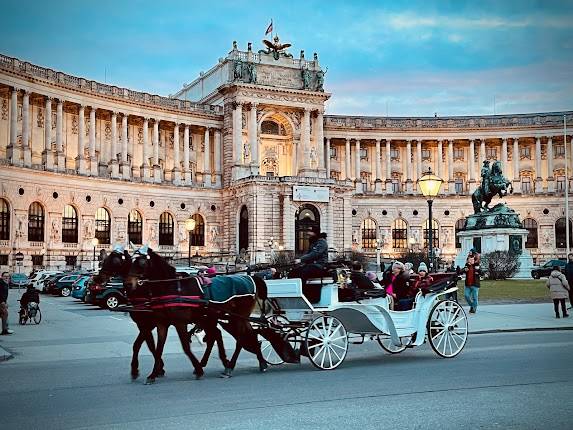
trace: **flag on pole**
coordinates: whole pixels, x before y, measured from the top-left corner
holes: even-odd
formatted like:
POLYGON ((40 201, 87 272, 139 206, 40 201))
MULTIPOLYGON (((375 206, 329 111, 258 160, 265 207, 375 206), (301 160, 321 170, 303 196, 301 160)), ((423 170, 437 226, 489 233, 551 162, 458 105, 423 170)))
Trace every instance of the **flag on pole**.
POLYGON ((267 28, 265 32, 265 36, 270 33, 272 33, 273 29, 273 24, 272 19, 271 21, 267 28))

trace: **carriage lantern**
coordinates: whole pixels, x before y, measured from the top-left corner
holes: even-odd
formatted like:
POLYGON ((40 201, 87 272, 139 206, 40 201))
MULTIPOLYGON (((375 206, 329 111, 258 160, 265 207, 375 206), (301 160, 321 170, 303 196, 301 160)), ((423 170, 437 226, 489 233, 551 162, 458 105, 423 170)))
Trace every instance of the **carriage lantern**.
POLYGON ((423 196, 427 198, 428 206, 428 257, 430 265, 430 271, 433 271, 434 266, 433 257, 433 231, 432 208, 433 198, 437 196, 440 190, 443 180, 432 173, 431 168, 429 168, 427 172, 418 180, 418 184, 423 196))

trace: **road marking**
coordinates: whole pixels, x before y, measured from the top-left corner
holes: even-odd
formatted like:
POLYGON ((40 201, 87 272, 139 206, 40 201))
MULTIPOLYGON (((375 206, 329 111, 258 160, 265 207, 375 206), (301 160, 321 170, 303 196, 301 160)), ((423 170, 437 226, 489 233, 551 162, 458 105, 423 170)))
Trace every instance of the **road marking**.
POLYGON ((573 345, 573 342, 568 341, 566 342, 558 342, 536 343, 532 344, 512 345, 491 346, 485 347, 468 347, 468 350, 475 352, 496 351, 501 350, 512 350, 529 349, 533 349, 541 347, 545 348, 552 347, 558 347, 569 346, 573 345))
POLYGON ((121 321, 125 320, 123 318, 113 317, 115 316, 110 316, 110 318, 121 321))

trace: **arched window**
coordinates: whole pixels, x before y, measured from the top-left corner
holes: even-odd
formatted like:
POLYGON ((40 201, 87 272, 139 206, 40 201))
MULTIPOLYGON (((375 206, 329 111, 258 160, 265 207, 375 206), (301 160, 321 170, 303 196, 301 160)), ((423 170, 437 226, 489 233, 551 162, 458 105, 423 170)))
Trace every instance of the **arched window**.
POLYGON ((366 250, 371 250, 376 248, 377 230, 376 222, 370 218, 366 218, 362 223, 361 229, 362 237, 362 248, 366 250))
POLYGON ((248 249, 249 245, 249 226, 248 211, 247 206, 243 205, 240 212, 239 223, 239 251, 248 249))
POLYGON ((159 223, 159 246, 173 246, 174 242, 174 222, 173 218, 171 214, 167 212, 163 212, 160 216, 159 223))
POLYGON ((9 240, 10 232, 10 210, 8 202, 4 199, 0 199, 0 240, 9 240))
POLYGON ((62 222, 62 243, 78 243, 78 218, 76 210, 72 205, 66 205, 64 208, 62 222))
POLYGON ((461 242, 458 236, 458 232, 465 230, 467 220, 464 218, 457 220, 455 226, 455 246, 457 249, 461 249, 461 242))
POLYGON ((201 215, 196 213, 197 214, 192 215, 192 219, 195 220, 196 225, 194 229, 191 233, 191 246, 205 246, 205 229, 204 220, 201 215))
MULTIPOLYGON (((555 223, 555 232, 556 248, 566 248, 566 224, 565 217, 563 217, 558 219, 555 223)), ((573 244, 573 224, 570 218, 569 223, 569 241, 570 245, 573 244)))
POLYGON ((266 120, 262 122, 261 127, 261 133, 263 134, 280 135, 284 135, 286 134, 283 126, 280 124, 274 121, 268 120, 266 120))
POLYGON ((137 210, 131 210, 128 216, 128 238, 129 242, 136 244, 142 244, 143 240, 142 239, 143 223, 141 215, 137 210))
POLYGON ((111 220, 109 212, 104 208, 98 208, 95 219, 95 236, 98 240, 99 244, 110 244, 111 240, 111 220))
POLYGON ((35 242, 44 242, 44 228, 45 220, 43 207, 37 202, 35 202, 30 205, 29 209, 28 218, 28 240, 35 242))
POLYGON ((398 249, 407 249, 408 246, 407 241, 407 226, 406 222, 402 219, 396 219, 393 224, 392 229, 393 248, 398 249))
MULTIPOLYGON (((432 248, 439 248, 439 227, 437 221, 434 219, 432 219, 432 248)), ((423 227, 424 248, 428 249, 429 231, 429 220, 426 220, 423 227)))
POLYGON ((525 218, 522 223, 524 228, 528 230, 528 234, 527 239, 525 245, 526 248, 538 248, 538 225, 536 221, 532 218, 525 218))

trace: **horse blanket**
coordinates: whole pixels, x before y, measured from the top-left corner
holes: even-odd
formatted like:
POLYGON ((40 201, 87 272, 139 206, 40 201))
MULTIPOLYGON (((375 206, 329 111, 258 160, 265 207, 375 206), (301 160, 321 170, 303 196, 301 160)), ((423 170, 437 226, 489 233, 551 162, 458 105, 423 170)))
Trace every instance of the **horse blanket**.
POLYGON ((211 284, 203 288, 204 296, 205 299, 211 302, 218 303, 223 303, 228 301, 237 296, 254 296, 256 291, 255 283, 250 276, 242 275, 230 275, 228 276, 218 276, 213 278, 211 284))

